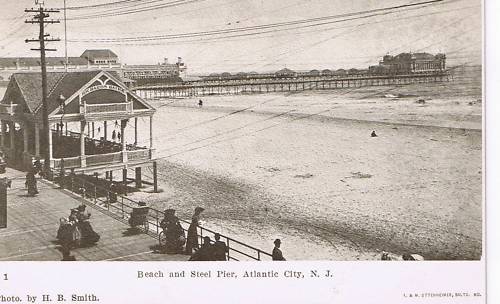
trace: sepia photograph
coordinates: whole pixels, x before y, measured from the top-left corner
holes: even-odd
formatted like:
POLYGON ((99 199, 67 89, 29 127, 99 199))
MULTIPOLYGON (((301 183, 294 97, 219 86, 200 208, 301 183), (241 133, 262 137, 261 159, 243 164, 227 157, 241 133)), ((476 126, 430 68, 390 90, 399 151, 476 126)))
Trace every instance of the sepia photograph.
POLYGON ((388 261, 478 261, 484 260, 483 55, 483 2, 479 0, 113 0, 0 0, 0 261, 388 261))

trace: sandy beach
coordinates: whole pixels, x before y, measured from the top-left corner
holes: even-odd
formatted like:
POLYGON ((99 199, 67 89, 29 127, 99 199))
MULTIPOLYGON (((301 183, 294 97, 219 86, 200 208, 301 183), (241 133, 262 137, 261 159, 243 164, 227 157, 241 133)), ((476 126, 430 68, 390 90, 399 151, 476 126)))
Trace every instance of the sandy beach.
MULTIPOLYGON (((205 226, 270 252, 275 238, 281 238, 284 256, 292 260, 378 260, 383 250, 394 254, 417 253, 428 259, 480 259, 482 250, 482 112, 480 67, 456 72, 451 82, 417 84, 404 86, 374 87, 291 93, 197 97, 182 99, 149 100, 157 109, 154 121, 155 149, 158 160, 161 194, 135 193, 132 197, 146 201, 158 209, 175 208, 179 216, 188 220, 194 207, 203 205, 205 226), (196 105, 201 97, 204 104, 202 108, 196 105), (378 137, 369 136, 374 130, 378 137)), ((148 120, 139 120, 139 138, 149 138, 148 120)), ((152 173, 145 171, 146 178, 152 173)))
POLYGON ((398 255, 408 252, 421 254, 427 259, 480 259, 482 243, 482 115, 480 69, 446 83, 420 84, 396 87, 376 87, 327 91, 313 91, 290 94, 273 94, 202 97, 204 104, 202 108, 196 107, 199 98, 151 101, 158 109, 155 119, 155 135, 162 194, 136 193, 136 197, 148 201, 157 208, 174 207, 182 218, 189 219, 195 206, 204 206, 207 226, 270 252, 274 238, 282 238, 284 254, 290 259, 311 260, 353 260, 378 259, 382 250, 398 255), (373 130, 379 137, 370 137, 373 130))

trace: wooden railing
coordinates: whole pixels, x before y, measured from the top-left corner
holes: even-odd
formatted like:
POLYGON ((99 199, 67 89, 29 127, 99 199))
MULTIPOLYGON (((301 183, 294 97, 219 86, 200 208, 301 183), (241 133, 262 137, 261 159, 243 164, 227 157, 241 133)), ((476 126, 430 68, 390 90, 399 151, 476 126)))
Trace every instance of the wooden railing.
MULTIPOLYGON (((138 207, 138 202, 118 194, 88 181, 75 175, 70 175, 61 180, 61 186, 74 193, 82 196, 91 204, 95 206, 106 210, 122 221, 127 222, 131 215, 133 208, 138 207)), ((245 260, 271 260, 272 255, 269 253, 240 241, 219 233, 221 241, 225 242, 228 248, 227 259, 236 261, 245 260)), ((143 232, 158 238, 163 229, 159 226, 163 217, 163 212, 157 209, 150 207, 147 217, 147 222, 148 230, 143 232)), ((216 232, 205 227, 197 226, 197 233, 199 240, 199 244, 202 244, 204 236, 214 236, 216 232)), ((191 223, 187 220, 179 219, 182 227, 186 233, 191 223)))
POLYGON ((94 104, 90 104, 84 103, 83 112, 83 114, 104 113, 102 112, 130 112, 134 109, 133 108, 132 102, 129 102, 125 103, 112 103, 94 104))
POLYGON ((137 150, 133 150, 127 151, 127 157, 129 162, 132 161, 142 160, 146 159, 150 159, 152 158, 151 156, 152 150, 150 149, 139 149, 137 150))
MULTIPOLYGON (((113 164, 118 164, 124 162, 123 154, 126 153, 127 155, 127 162, 132 162, 144 160, 152 160, 152 149, 148 149, 144 149, 130 150, 110 153, 89 155, 85 155, 85 167, 98 165, 113 164)), ((64 161, 64 168, 67 169, 82 167, 81 156, 77 156, 75 157, 61 158, 51 159, 51 165, 52 169, 61 169, 64 161)))
POLYGON ((6 114, 11 115, 15 114, 16 110, 18 106, 18 104, 0 104, 0 114, 6 114))
POLYGON ((100 154, 90 155, 86 156, 86 162, 87 166, 92 165, 108 164, 112 164, 119 163, 123 161, 122 156, 122 152, 115 152, 113 153, 100 154))
POLYGON ((81 164, 79 155, 76 157, 72 157, 56 159, 52 159, 51 164, 51 168, 60 170, 62 166, 66 169, 68 169, 80 167, 81 164))

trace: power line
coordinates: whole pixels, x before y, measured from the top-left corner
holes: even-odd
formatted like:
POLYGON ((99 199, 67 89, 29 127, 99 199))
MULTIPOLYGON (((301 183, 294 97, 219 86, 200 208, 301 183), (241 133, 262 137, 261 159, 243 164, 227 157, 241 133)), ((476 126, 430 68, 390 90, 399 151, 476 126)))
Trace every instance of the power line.
MULTIPOLYGON (((65 8, 68 10, 74 10, 91 9, 102 8, 100 7, 116 6, 122 4, 127 4, 140 2, 144 2, 144 0, 122 0, 118 1, 110 2, 105 3, 89 5, 81 6, 70 6, 65 8)), ((159 0, 154 0, 157 1, 159 0)))
POLYGON ((178 0, 176 1, 168 2, 164 4, 149 6, 133 9, 123 10, 115 12, 111 12, 99 14, 86 15, 73 17, 67 20, 79 20, 92 19, 108 17, 113 17, 133 14, 155 10, 173 7, 202 1, 206 0, 178 0))
POLYGON ((366 18, 380 15, 375 13, 398 10, 411 7, 422 6, 433 4, 445 1, 446 0, 431 0, 429 1, 388 7, 343 14, 334 15, 290 21, 266 24, 261 25, 211 31, 190 32, 177 34, 130 37, 111 38, 85 39, 76 40, 73 42, 117 42, 138 41, 159 40, 183 38, 202 37, 225 34, 245 32, 259 30, 276 28, 294 25, 303 25, 297 28, 309 27, 354 20, 366 18), (362 16, 355 18, 349 18, 331 21, 328 20, 348 17, 352 17, 354 16, 362 16))

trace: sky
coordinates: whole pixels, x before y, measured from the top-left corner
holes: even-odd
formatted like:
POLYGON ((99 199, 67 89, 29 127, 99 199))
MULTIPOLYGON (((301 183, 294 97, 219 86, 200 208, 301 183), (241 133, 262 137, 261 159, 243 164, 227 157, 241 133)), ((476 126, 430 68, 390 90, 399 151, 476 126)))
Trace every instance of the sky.
MULTIPOLYGON (((481 0, 448 0, 423 6, 395 10, 385 14, 370 13, 370 17, 357 18, 332 16, 420 2, 425 0, 185 0, 66 0, 68 56, 78 56, 86 49, 110 49, 117 53, 122 63, 133 64, 155 64, 168 58, 171 63, 181 56, 188 67, 188 73, 193 75, 213 72, 264 71, 274 71, 285 67, 296 70, 355 68, 364 68, 377 64, 383 55, 405 52, 446 53, 448 65, 471 64, 480 64, 482 51, 482 15, 481 0), (325 17, 332 18, 327 22, 302 23, 308 27, 288 26, 275 27, 259 34, 253 31, 238 32, 246 35, 220 35, 175 39, 158 39, 149 37, 221 30, 238 31, 242 28, 325 17), (108 39, 140 36, 147 39, 133 42, 113 41, 108 39), (143 11, 132 14, 119 14, 131 9, 143 11)), ((23 23, 30 15, 23 12, 25 8, 35 7, 35 0, 0 0, 2 11, 0 18, 0 57, 38 56, 38 52, 30 51, 36 44, 25 43, 24 39, 37 37, 38 26, 23 23)), ((53 37, 64 39, 64 23, 47 25, 46 30, 53 37)), ((52 52, 47 56, 64 56, 64 41, 50 43, 49 47, 57 48, 58 52, 52 52)), ((63 0, 45 0, 45 8, 63 8, 63 0)), ((51 13, 50 18, 63 20, 64 13, 51 13)))

